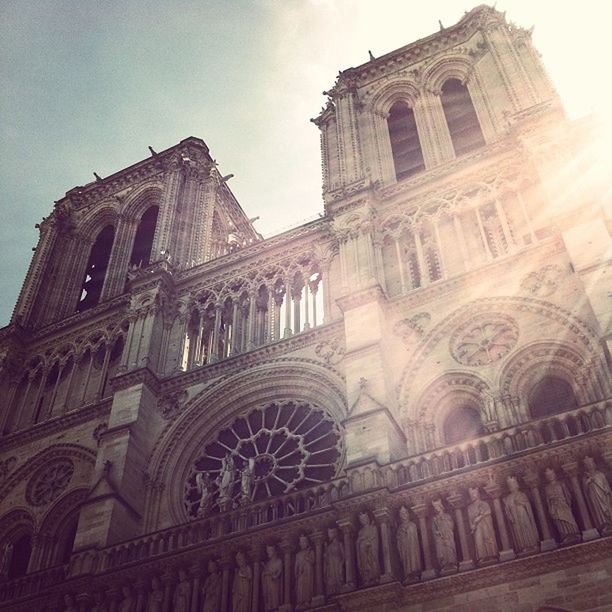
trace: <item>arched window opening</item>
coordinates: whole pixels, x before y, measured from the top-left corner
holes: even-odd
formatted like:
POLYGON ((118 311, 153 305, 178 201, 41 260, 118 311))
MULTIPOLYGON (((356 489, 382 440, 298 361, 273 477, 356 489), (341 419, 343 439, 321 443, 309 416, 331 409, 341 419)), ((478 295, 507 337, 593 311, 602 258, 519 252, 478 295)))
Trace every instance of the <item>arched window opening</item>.
POLYGON ((425 168, 424 161, 419 139, 415 117, 412 109, 402 102, 397 102, 391 107, 387 121, 396 177, 399 180, 421 171, 425 168))
POLYGON ((542 418, 579 407, 572 386, 566 381, 560 378, 552 376, 546 376, 535 385, 529 394, 528 402, 531 414, 534 419, 542 418))
POLYGON ((4 545, 10 547, 9 554, 8 567, 6 574, 8 579, 18 578, 26 575, 32 550, 31 535, 24 534, 11 544, 4 545))
POLYGON ((112 391, 109 381, 114 377, 118 370, 123 351, 124 344, 122 336, 119 336, 115 342, 110 352, 108 366, 106 371, 104 374, 104 378, 102 388, 103 390, 102 397, 108 397, 112 391))
POLYGON ((446 444, 453 444, 482 435, 486 432, 482 424, 479 413, 477 410, 469 406, 461 406, 454 409, 445 419, 443 429, 446 444))
POLYGON ((151 206, 146 210, 142 216, 136 232, 130 259, 130 267, 140 267, 148 265, 151 261, 151 253, 159 210, 158 206, 151 206))
POLYGON ((441 100, 450 135, 456 155, 460 155, 485 145, 484 137, 467 87, 457 79, 452 78, 447 80, 442 87, 441 100))
POLYGON ((77 312, 81 312, 90 308, 99 303, 100 298, 109 261, 115 233, 113 225, 108 225, 99 233, 91 249, 81 290, 79 301, 76 308, 77 312))

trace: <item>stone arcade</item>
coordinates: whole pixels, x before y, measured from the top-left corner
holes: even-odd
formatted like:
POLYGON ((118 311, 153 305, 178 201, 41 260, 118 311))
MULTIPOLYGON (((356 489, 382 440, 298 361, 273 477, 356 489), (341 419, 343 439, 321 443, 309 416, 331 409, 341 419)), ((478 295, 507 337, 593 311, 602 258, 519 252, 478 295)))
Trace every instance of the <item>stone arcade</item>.
POLYGON ((139 612, 263 612, 301 610, 537 610, 547 606, 600 610, 610 606, 612 503, 609 483, 612 463, 611 312, 609 301, 610 191, 592 170, 600 160, 590 152, 592 123, 568 121, 527 32, 493 8, 480 5, 453 26, 340 74, 315 122, 321 133, 325 214, 318 220, 263 241, 234 197, 202 140, 192 137, 104 179, 70 190, 40 224, 40 238, 10 324, 0 332, 2 408, 0 415, 0 604, 7 610, 139 612))

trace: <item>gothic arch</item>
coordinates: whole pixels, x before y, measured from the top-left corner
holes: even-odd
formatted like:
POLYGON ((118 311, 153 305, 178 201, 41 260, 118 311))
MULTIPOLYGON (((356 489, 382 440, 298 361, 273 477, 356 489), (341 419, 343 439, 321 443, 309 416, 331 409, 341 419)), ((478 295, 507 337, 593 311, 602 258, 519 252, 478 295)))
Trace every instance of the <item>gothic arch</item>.
POLYGON ((556 376, 570 385, 579 403, 587 403, 592 400, 583 385, 579 384, 580 372, 589 360, 589 356, 575 346, 560 342, 547 341, 531 343, 520 350, 506 363, 499 376, 499 387, 503 394, 519 398, 526 404, 529 394, 536 384, 546 376, 556 376))
POLYGON ((405 102, 410 108, 414 108, 417 99, 420 94, 416 84, 407 80, 396 80, 381 87, 371 96, 370 107, 372 112, 380 114, 387 117, 390 109, 396 102, 401 101, 405 102))
POLYGON ((422 80, 426 88, 436 95, 440 95, 444 82, 452 78, 457 79, 463 84, 469 86, 469 82, 474 66, 472 62, 464 56, 454 55, 450 56, 443 56, 430 66, 425 69, 422 76, 422 80))
MULTIPOLYGON (((429 331, 416 349, 398 384, 399 405, 405 409, 409 407, 416 391, 415 386, 421 377, 418 376, 419 371, 427 362, 430 355, 441 342, 449 338, 453 330, 475 315, 495 313, 521 318, 525 316, 541 316, 557 324, 572 341, 583 354, 594 356, 598 354, 598 336, 588 324, 566 309, 541 299, 524 297, 506 297, 481 298, 464 305, 452 312, 429 331)), ((502 368, 504 363, 513 356, 511 352, 508 357, 501 360, 502 368)))
POLYGON ((341 380, 333 371, 319 363, 290 359, 260 364, 216 382, 190 399, 182 411, 182 416, 170 426, 158 441, 150 460, 152 481, 166 485, 162 499, 149 500, 147 528, 159 527, 157 517, 162 502, 168 504, 165 509, 173 525, 184 522, 187 517, 183 504, 184 486, 191 468, 191 463, 202 445, 221 429, 230 425, 234 419, 263 404, 288 400, 308 403, 325 411, 336 423, 340 423, 346 415, 346 405, 341 380))
POLYGON ((78 231, 85 241, 93 243, 96 237, 101 230, 108 225, 112 225, 116 232, 119 216, 118 205, 113 203, 102 203, 90 213, 86 214, 80 222, 78 231))
POLYGON ((86 464, 92 467, 95 465, 96 453, 93 451, 83 446, 75 444, 57 444, 49 447, 39 453, 11 473, 11 475, 4 482, 0 488, 0 501, 16 486, 21 482, 27 480, 35 472, 44 466, 50 461, 54 459, 64 458, 73 459, 86 464))
POLYGON ((156 205, 161 207, 161 202, 163 191, 163 185, 157 181, 150 181, 140 185, 128 195, 121 211, 121 215, 126 218, 134 220, 138 220, 147 209, 151 206, 156 205))

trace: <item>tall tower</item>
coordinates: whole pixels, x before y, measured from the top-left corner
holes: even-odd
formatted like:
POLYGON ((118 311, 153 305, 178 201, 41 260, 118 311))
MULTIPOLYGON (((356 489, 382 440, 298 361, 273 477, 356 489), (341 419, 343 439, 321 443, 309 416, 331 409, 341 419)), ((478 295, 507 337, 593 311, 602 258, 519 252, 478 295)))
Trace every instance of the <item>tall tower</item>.
POLYGON ((0 331, 0 600, 7 610, 130 610, 250 612, 502 609, 538 612, 550 605, 598 610, 610 605, 612 513, 612 428, 610 268, 612 247, 609 190, 591 149, 589 121, 568 121, 526 32, 489 6, 478 6, 451 27, 340 74, 316 123, 322 134, 324 216, 264 241, 254 231, 200 139, 190 138, 121 172, 68 192, 41 226, 41 237, 11 324, 0 331))

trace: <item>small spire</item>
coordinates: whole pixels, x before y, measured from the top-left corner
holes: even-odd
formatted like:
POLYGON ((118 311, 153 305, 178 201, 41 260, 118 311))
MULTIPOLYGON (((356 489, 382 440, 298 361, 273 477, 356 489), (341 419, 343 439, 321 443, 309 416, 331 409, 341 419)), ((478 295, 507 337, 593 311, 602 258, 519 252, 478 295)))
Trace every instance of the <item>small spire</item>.
POLYGON ((368 50, 369 57, 370 61, 372 61, 376 59, 373 55, 371 51, 372 50, 368 50))
POLYGON ((440 31, 444 30, 445 29, 440 19, 439 21, 438 19, 440 31))
POLYGON ((102 177, 101 177, 95 172, 93 172, 93 173, 95 177, 96 181, 101 181, 103 180, 102 177))
POLYGON ((148 148, 152 156, 156 156, 157 154, 157 152, 150 146, 148 146, 148 148))

